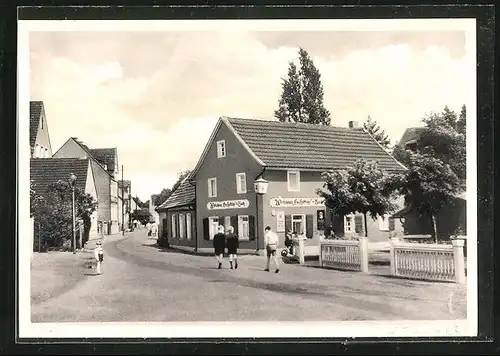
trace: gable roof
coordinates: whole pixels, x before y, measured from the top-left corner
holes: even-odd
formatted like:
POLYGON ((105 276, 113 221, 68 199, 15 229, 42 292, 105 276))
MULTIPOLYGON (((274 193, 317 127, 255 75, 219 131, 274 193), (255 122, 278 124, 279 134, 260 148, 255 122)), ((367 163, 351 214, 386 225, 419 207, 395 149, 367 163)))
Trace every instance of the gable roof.
POLYGON ((117 158, 117 148, 98 148, 96 149, 90 149, 90 152, 92 156, 103 164, 106 164, 109 171, 115 171, 115 165, 117 158))
MULTIPOLYGON (((280 169, 294 168, 316 170, 342 169, 352 165, 356 159, 363 158, 367 160, 377 160, 381 169, 392 171, 398 171, 405 170, 404 166, 382 148, 377 141, 361 128, 349 128, 299 123, 294 123, 252 119, 228 118, 222 117, 214 131, 211 140, 220 126, 221 122, 226 124, 249 152, 260 164, 269 168, 280 169)), ((207 153, 210 143, 209 141, 194 171, 198 169, 207 153)))
POLYGON ((190 204, 194 204, 195 200, 195 187, 191 184, 188 175, 181 183, 177 188, 164 203, 157 207, 158 211, 167 209, 179 206, 182 206, 190 204))
POLYGON ((32 149, 35 144, 37 134, 39 125, 43 110, 44 110, 43 102, 41 101, 30 101, 30 125, 29 130, 30 138, 30 146, 32 149))
POLYGON ((30 158, 30 178, 33 182, 35 184, 34 189, 37 193, 42 194, 46 192, 49 185, 60 180, 67 181, 71 173, 77 175, 76 186, 84 193, 86 185, 89 166, 89 158, 30 158))
POLYGON ((410 141, 415 141, 419 139, 421 135, 426 129, 425 127, 411 127, 413 128, 408 128, 406 129, 398 143, 399 146, 404 147, 406 144, 412 142, 410 141))

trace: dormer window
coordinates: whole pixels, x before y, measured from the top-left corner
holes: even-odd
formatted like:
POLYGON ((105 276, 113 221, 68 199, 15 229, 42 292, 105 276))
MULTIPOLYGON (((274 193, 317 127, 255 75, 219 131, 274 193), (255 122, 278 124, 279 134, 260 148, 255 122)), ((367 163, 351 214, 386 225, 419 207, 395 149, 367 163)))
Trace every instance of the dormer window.
POLYGON ((288 187, 288 191, 300 191, 300 172, 298 171, 288 171, 287 174, 288 187))
POLYGON ((226 156, 226 151, 225 140, 220 140, 222 141, 217 141, 217 156, 218 158, 222 158, 226 156))

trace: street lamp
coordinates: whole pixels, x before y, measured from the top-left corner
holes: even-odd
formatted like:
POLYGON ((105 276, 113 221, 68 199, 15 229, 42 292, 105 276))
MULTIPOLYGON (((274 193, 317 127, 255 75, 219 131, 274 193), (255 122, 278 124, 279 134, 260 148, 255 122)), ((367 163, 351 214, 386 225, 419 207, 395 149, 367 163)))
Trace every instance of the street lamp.
POLYGON ((72 223, 73 227, 72 242, 72 249, 74 255, 76 252, 76 227, 75 206, 75 188, 76 180, 77 178, 75 174, 71 173, 68 179, 70 185, 72 189, 72 223))
POLYGON ((260 207, 259 201, 261 201, 262 203, 263 195, 267 193, 267 189, 269 182, 261 177, 260 177, 254 181, 254 190, 256 194, 256 225, 257 237, 256 235, 257 241, 257 252, 259 249, 259 236, 262 229, 261 230, 259 219, 259 205, 260 207))

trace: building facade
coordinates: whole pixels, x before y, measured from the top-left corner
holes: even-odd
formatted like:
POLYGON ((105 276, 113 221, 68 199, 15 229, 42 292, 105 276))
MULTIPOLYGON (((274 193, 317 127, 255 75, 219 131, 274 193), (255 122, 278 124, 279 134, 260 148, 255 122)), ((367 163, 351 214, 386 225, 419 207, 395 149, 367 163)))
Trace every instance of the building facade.
POLYGON ((53 156, 55 158, 89 158, 91 163, 94 174, 98 197, 98 210, 97 214, 99 231, 106 235, 116 233, 120 231, 121 217, 119 213, 118 192, 118 184, 109 171, 107 166, 94 158, 89 148, 77 139, 72 137, 65 142, 53 156))
POLYGON ((30 101, 30 148, 31 158, 52 158, 52 151, 49 132, 46 118, 44 105, 42 101, 30 101))
MULTIPOLYGON (((240 250, 263 251, 264 228, 269 225, 278 235, 283 247, 287 228, 305 236, 306 254, 318 254, 320 241, 325 238, 325 229, 333 228, 337 235, 354 235, 364 233, 364 223, 360 214, 338 218, 333 218, 316 191, 324 185, 320 174, 326 170, 346 168, 360 158, 378 161, 381 168, 390 171, 398 171, 405 169, 369 135, 360 128, 354 127, 348 128, 244 119, 220 118, 190 178, 196 182, 196 249, 201 252, 211 250, 213 237, 218 225, 233 226, 240 239, 240 250), (252 184, 260 176, 269 182, 267 192, 264 196, 256 195, 252 184)), ((373 241, 386 241, 389 236, 389 229, 394 227, 395 221, 387 216, 382 219, 367 221, 369 239, 373 241)))

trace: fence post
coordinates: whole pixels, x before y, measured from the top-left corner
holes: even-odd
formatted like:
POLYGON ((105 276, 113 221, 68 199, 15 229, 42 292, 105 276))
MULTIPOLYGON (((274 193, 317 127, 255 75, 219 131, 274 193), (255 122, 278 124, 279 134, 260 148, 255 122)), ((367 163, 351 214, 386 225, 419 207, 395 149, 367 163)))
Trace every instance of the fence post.
POLYGON ((360 236, 359 239, 359 247, 360 255, 361 267, 361 271, 367 273, 369 270, 369 259, 368 242, 368 238, 364 236, 360 236))
POLYGON ((320 242, 319 249, 319 266, 322 267, 323 267, 322 255, 323 243, 320 242))
POLYGON ((301 235, 299 238, 298 236, 298 252, 299 264, 305 264, 304 249, 304 243, 305 237, 304 239, 301 235))
POLYGON ((391 275, 394 276, 396 275, 396 259, 395 246, 399 241, 400 240, 396 237, 391 237, 390 240, 390 267, 391 275))
POLYGON ((465 271, 464 250, 463 252, 464 244, 464 239, 452 239, 455 273, 455 277, 456 283, 462 284, 466 283, 465 271))

